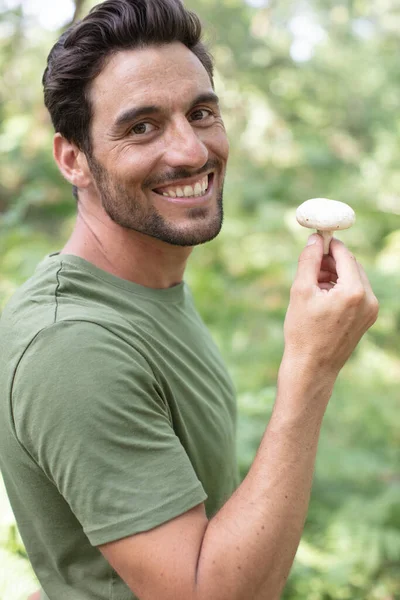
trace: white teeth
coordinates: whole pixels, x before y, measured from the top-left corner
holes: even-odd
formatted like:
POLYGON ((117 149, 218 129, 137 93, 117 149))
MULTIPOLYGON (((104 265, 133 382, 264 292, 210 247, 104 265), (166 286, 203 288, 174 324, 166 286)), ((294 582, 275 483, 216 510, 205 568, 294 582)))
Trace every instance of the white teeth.
POLYGON ((189 197, 199 197, 205 194, 208 188, 208 176, 205 176, 193 186, 187 185, 183 187, 177 187, 174 189, 169 189, 161 194, 164 196, 174 198, 189 197))

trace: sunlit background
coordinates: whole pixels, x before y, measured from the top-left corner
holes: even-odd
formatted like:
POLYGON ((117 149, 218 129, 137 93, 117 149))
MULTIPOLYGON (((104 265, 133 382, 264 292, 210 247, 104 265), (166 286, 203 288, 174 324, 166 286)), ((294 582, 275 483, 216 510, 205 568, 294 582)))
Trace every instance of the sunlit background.
MULTIPOLYGON (((308 520, 283 600, 400 600, 400 245, 400 7, 396 0, 299 0, 188 0, 186 4, 201 15, 217 65, 216 85, 231 142, 231 156, 225 191, 225 219, 223 231, 216 240, 195 250, 187 274, 200 311, 220 347, 236 384, 240 412, 238 454, 243 476, 250 465, 271 412, 283 343, 282 327, 297 259, 308 235, 295 221, 295 208, 307 198, 323 196, 346 201, 357 211, 356 225, 339 236, 364 264, 381 305, 380 316, 340 375, 324 423, 308 520)), ((28 277, 45 254, 61 249, 74 223, 75 203, 68 185, 62 181, 51 157, 52 130, 42 101, 41 78, 48 52, 61 29, 96 3, 90 1, 0 0, 0 308, 18 286, 28 277)), ((0 599, 24 600, 37 586, 3 489, 0 489, 0 599)))
POLYGON ((49 0, 24 0, 22 3, 21 0, 3 0, 2 5, 3 10, 7 10, 20 9, 24 18, 30 25, 34 23, 45 29, 53 32, 59 28, 63 27, 67 23, 72 20, 74 14, 75 6, 73 0, 63 0, 56 2, 52 2, 49 0))

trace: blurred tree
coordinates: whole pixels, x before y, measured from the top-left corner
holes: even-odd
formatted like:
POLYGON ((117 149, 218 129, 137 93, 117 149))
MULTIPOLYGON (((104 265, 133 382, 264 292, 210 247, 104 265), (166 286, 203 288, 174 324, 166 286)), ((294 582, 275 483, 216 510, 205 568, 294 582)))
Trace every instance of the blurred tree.
POLYGON ((74 13, 72 20, 70 24, 74 23, 80 18, 84 8, 85 0, 74 0, 75 4, 75 8, 74 13))
MULTIPOLYGON (((226 182, 224 230, 216 240, 195 250, 187 274, 200 310, 220 346, 236 383, 240 410, 239 461, 244 475, 252 460, 273 405, 276 379, 283 347, 282 327, 297 257, 307 235, 295 222, 294 208, 308 197, 325 196, 347 201, 357 212, 357 224, 341 236, 366 268, 382 307, 379 319, 342 372, 326 416, 318 458, 314 488, 304 535, 284 596, 285 600, 400 600, 400 440, 398 414, 400 375, 400 153, 399 143, 400 74, 397 58, 400 36, 400 12, 396 0, 377 3, 366 0, 309 0, 305 2, 254 0, 186 0, 187 5, 202 15, 217 66, 216 84, 231 141, 231 158, 226 182)), ((72 227, 76 208, 69 184, 63 182, 51 158, 51 124, 43 106, 40 82, 47 54, 57 34, 41 28, 19 7, 0 12, 0 68, 3 83, 0 90, 0 306, 31 272, 44 254, 60 248, 72 227)), ((96 2, 76 0, 71 20, 83 15, 96 2)), ((8 549, 19 549, 9 528, 8 549)))

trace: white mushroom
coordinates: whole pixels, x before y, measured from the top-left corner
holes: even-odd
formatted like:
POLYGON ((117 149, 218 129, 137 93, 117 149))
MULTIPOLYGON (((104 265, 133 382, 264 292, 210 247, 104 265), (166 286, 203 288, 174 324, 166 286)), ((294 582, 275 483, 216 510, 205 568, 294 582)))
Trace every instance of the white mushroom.
POLYGON ((296 214, 296 218, 300 225, 309 228, 317 229, 317 232, 324 238, 324 254, 328 254, 330 242, 333 236, 333 231, 338 230, 346 229, 352 226, 355 221, 355 214, 352 208, 348 205, 339 201, 322 198, 315 198, 306 201, 298 207, 296 214))

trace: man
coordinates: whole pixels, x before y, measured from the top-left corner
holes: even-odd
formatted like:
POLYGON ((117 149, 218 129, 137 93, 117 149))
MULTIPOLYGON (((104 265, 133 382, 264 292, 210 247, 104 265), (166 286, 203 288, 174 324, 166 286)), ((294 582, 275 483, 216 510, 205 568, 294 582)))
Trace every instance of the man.
POLYGON ((47 257, 9 303, 1 322, 1 415, 4 433, 0 443, 1 464, 7 489, 28 554, 46 596, 51 600, 127 599, 156 600, 274 600, 280 597, 297 549, 306 514, 321 423, 336 377, 365 331, 375 322, 379 306, 362 268, 340 241, 332 241, 330 255, 323 257, 322 239, 315 234, 301 254, 284 327, 285 349, 279 373, 275 406, 255 459, 245 480, 238 486, 235 458, 235 409, 233 388, 217 351, 195 309, 182 275, 193 246, 215 238, 221 228, 223 183, 228 155, 228 142, 213 86, 212 62, 200 40, 200 26, 196 16, 186 11, 178 0, 106 0, 62 37, 51 53, 44 79, 45 97, 55 128, 54 155, 62 174, 73 186, 79 203, 75 229, 61 252, 47 257))

